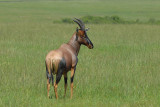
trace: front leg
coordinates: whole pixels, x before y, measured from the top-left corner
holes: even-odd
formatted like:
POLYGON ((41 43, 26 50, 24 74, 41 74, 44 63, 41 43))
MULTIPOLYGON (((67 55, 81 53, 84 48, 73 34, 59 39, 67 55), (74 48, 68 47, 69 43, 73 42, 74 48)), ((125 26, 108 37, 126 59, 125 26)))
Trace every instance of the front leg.
POLYGON ((75 68, 71 68, 71 94, 70 98, 72 99, 73 93, 73 81, 75 72, 75 68))

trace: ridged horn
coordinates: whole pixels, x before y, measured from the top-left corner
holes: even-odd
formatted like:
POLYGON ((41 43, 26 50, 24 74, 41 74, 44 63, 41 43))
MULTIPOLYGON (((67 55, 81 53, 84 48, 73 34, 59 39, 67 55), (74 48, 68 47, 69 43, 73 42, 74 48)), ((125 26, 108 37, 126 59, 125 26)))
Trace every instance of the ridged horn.
POLYGON ((83 22, 82 21, 82 20, 76 18, 72 20, 77 23, 79 25, 80 29, 85 31, 85 26, 83 22), (75 21, 75 19, 76 19, 76 20, 75 21))

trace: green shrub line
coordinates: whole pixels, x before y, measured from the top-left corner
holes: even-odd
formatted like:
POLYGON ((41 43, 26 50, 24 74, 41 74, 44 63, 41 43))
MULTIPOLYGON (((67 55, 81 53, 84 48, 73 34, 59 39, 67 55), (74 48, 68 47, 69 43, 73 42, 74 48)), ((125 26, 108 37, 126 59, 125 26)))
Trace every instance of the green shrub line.
MULTIPOLYGON (((156 20, 155 18, 151 18, 147 21, 142 21, 138 19, 134 20, 125 20, 122 18, 116 15, 114 16, 103 16, 105 17, 97 16, 84 16, 79 19, 81 19, 85 22, 83 23, 90 24, 160 24, 160 20, 156 20)), ((64 19, 54 21, 53 23, 67 23, 72 24, 73 22, 71 18, 62 18, 64 19)))

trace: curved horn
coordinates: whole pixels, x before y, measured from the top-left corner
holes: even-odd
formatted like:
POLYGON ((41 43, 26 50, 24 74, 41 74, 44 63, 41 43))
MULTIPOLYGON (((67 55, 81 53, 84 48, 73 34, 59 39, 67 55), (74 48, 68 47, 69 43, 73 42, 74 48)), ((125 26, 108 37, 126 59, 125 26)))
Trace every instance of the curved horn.
POLYGON ((73 21, 77 23, 81 29, 81 24, 76 20, 73 19, 73 21))
POLYGON ((75 18, 76 20, 73 19, 73 21, 77 23, 81 29, 81 30, 85 30, 85 26, 83 22, 79 19, 75 18))
POLYGON ((82 24, 83 28, 85 28, 85 26, 82 20, 75 18, 77 20, 82 24))

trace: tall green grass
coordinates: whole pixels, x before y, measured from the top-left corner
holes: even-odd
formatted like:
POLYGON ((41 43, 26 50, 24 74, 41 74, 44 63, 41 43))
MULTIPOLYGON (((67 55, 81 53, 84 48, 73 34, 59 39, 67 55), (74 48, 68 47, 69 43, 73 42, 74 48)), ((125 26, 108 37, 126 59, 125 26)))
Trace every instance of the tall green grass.
MULTIPOLYGON (((1 25, 0 54, 1 67, 0 78, 0 82, 1 86, 0 91, 0 106, 45 106, 54 105, 52 106, 64 105, 68 106, 73 105, 82 106, 88 105, 90 106, 94 105, 113 106, 158 106, 160 103, 159 90, 160 86, 159 63, 160 56, 159 55, 160 50, 159 46, 160 46, 159 42, 160 38, 159 26, 153 25, 85 25, 91 28, 88 35, 94 44, 95 48, 92 50, 87 49, 87 47, 82 46, 78 57, 79 60, 74 81, 74 95, 73 100, 69 100, 70 92, 70 86, 68 86, 67 95, 65 99, 63 98, 64 90, 64 82, 62 77, 58 89, 59 99, 57 102, 54 97, 52 100, 47 99, 47 95, 45 71, 45 66, 44 62, 45 56, 50 50, 58 48, 62 43, 66 43, 74 32, 77 25, 63 24, 48 24, 40 23, 34 24, 20 23, 18 24, 9 24, 1 25), (61 29, 63 25, 63 32, 61 29)), ((68 76, 70 78, 70 72, 68 76)), ((52 94, 54 94, 52 88, 52 94)))
MULTIPOLYGON (((116 24, 118 25, 110 24, 87 24, 86 27, 89 27, 88 35, 94 45, 94 49, 90 50, 86 47, 82 46, 78 57, 79 59, 74 80, 74 93, 72 101, 69 99, 70 95, 70 71, 68 75, 68 85, 66 98, 63 98, 64 90, 64 83, 63 76, 58 86, 59 101, 54 98, 49 100, 47 97, 45 62, 44 64, 46 54, 53 49, 57 49, 61 44, 69 41, 77 26, 76 24, 54 24, 52 21, 64 17, 82 16, 86 14, 80 12, 80 10, 76 12, 65 8, 70 4, 78 8, 77 2, 58 2, 46 1, 37 2, 12 3, 0 3, 0 106, 68 106, 78 106, 82 107, 91 106, 148 106, 160 106, 160 77, 159 73, 160 55, 160 36, 159 25, 134 24, 130 25, 116 24), (61 8, 63 12, 57 9, 61 8)), ((79 9, 82 7, 89 7, 85 9, 93 12, 97 15, 105 13, 103 9, 105 2, 109 7, 105 7, 107 8, 114 6, 112 1, 98 2, 97 5, 103 4, 102 6, 97 8, 95 12, 87 0, 88 4, 79 1, 79 9), (99 13, 100 9, 103 11, 99 13)), ((160 1, 140 1, 141 7, 148 5, 152 7, 154 3, 158 2, 160 1)), ((125 12, 120 7, 129 2, 122 1, 122 4, 114 4, 121 9, 120 13, 125 12)), ((147 15, 147 9, 144 9, 143 19, 145 19, 147 15)), ((157 3, 150 11, 154 11, 155 8, 159 8, 157 3)), ((130 5, 127 6, 134 11, 139 7, 134 8, 130 5)), ((159 16, 159 13, 153 13, 155 12, 149 14, 149 16, 155 15, 159 16)), ((122 14, 119 16, 127 16, 131 18, 130 14, 122 14)), ((52 88, 52 93, 54 97, 53 86, 52 88)), ((108 10, 107 11, 112 13, 114 11, 108 10)), ((136 0, 135 4, 139 2, 136 0)))

